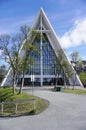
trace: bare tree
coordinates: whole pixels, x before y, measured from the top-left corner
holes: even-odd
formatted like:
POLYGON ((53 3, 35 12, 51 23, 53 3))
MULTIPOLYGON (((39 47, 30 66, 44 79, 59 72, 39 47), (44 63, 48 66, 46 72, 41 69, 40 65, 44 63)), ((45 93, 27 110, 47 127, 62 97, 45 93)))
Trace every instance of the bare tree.
POLYGON ((14 37, 12 38, 7 34, 2 34, 0 37, 0 47, 2 51, 2 58, 8 63, 12 70, 13 76, 13 80, 12 84, 13 88, 13 92, 15 95, 15 91, 17 80, 18 71, 19 63, 19 54, 20 42, 21 44, 20 40, 21 42, 20 37, 18 34, 14 37))
POLYGON ((30 28, 26 25, 24 25, 20 27, 20 31, 21 31, 20 33, 15 35, 13 38, 8 35, 9 34, 4 34, 0 35, 0 48, 2 51, 2 57, 9 65, 12 70, 13 78, 12 87, 13 85, 13 92, 15 95, 15 90, 17 83, 17 79, 20 72, 23 74, 22 83, 22 87, 20 87, 20 93, 21 93, 24 82, 24 79, 25 71, 28 67, 31 61, 31 59, 28 59, 28 58, 30 54, 30 52, 35 50, 35 52, 39 52, 38 51, 34 45, 34 39, 36 38, 37 41, 40 41, 40 32, 37 31, 32 29, 30 30, 30 28), (20 49, 23 50, 24 50, 24 55, 21 59, 20 54, 20 49), (31 33, 30 34, 30 40, 28 37, 29 30, 31 33), (22 49, 21 47, 22 45, 22 49))

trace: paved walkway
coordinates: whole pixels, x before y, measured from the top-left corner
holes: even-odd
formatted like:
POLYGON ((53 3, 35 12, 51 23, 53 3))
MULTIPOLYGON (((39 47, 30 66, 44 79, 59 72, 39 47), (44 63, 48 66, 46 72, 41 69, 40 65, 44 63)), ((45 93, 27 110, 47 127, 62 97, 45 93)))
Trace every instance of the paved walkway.
MULTIPOLYGON (((57 92, 53 92, 46 90, 34 90, 34 95, 36 95, 38 96, 46 99, 49 100, 50 104, 48 108, 42 113, 34 116, 25 116, 13 118, 0 118, 0 130, 86 130, 86 95, 77 95, 62 93, 57 92)), ((30 90, 26 90, 27 94, 28 93, 32 92, 30 90)))

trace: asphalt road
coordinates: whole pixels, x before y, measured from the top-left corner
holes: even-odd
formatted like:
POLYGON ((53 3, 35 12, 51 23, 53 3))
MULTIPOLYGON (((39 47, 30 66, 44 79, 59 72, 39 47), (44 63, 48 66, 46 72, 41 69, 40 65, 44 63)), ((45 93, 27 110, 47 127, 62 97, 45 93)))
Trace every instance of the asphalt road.
MULTIPOLYGON (((69 94, 57 92, 53 92, 46 90, 35 90, 33 94, 43 98, 47 99, 50 103, 49 107, 43 112, 40 114, 33 116, 25 116, 10 118, 0 118, 0 130, 86 130, 86 95, 79 95, 69 94)), ((30 90, 26 90, 27 93, 30 93, 30 90)))

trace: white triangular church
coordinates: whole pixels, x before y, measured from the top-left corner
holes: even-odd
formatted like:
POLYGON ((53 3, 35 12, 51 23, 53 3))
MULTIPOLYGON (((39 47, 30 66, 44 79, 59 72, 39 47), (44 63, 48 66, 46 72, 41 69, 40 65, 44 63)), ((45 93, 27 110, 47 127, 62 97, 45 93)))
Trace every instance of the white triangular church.
MULTIPOLYGON (((38 86, 51 85, 55 85, 56 78, 58 78, 58 84, 60 85, 64 85, 64 80, 63 76, 64 76, 60 66, 59 67, 59 63, 57 63, 58 59, 58 50, 62 50, 64 55, 64 59, 70 64, 70 63, 64 51, 61 46, 59 39, 53 29, 45 13, 42 8, 41 8, 36 17, 32 26, 32 30, 33 29, 40 31, 43 36, 44 34, 44 38, 45 36, 46 41, 42 41, 42 37, 39 44, 38 42, 38 48, 40 52, 41 50, 41 56, 39 57, 35 55, 34 57, 36 62, 34 62, 33 69, 30 69, 30 68, 26 71, 24 83, 26 85, 31 85, 31 75, 35 75, 34 76, 35 79, 34 84, 38 86), (60 71, 60 73, 59 78, 56 74, 55 70, 60 71), (43 47, 46 43, 47 46, 43 48, 43 47), (58 65, 56 66, 55 67, 55 62, 58 65)), ((82 86, 82 84, 77 75, 75 75, 75 72, 72 66, 71 67, 71 71, 72 69, 74 73, 71 78, 66 80, 66 81, 69 85, 73 85, 75 83, 76 86, 82 86), (76 83, 74 80, 76 76, 76 83)), ((6 86, 11 84, 12 80, 11 76, 12 74, 12 70, 11 67, 8 71, 8 72, 1 85, 2 86, 6 86)), ((24 44, 24 41, 20 49, 20 58, 22 54, 22 49, 24 44)), ((30 33, 29 31, 28 38, 29 39, 30 37, 30 33)))

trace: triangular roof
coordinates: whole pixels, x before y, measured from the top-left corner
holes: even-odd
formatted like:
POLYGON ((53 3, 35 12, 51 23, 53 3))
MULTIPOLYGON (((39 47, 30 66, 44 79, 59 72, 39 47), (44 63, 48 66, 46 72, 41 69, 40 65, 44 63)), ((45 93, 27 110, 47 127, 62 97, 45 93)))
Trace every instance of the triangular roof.
MULTIPOLYGON (((46 32, 46 34, 54 51, 57 57, 58 57, 58 51, 56 51, 61 49, 64 55, 64 59, 70 64, 70 63, 64 51, 61 46, 59 39, 56 34, 47 17, 43 9, 41 8, 36 17, 33 23, 31 28, 34 29, 38 30, 40 26, 41 23, 43 27, 46 32)), ((69 81, 72 86, 75 79, 74 77, 76 76, 76 81, 75 85, 77 85, 82 86, 82 85, 81 81, 80 81, 78 76, 76 74, 75 76, 75 71, 71 65, 71 69, 73 69, 74 74, 70 79, 70 81, 69 81)), ((2 83, 1 86, 3 86, 9 81, 9 77, 11 76, 9 76, 11 72, 11 69, 10 69, 7 74, 2 83)), ((24 44, 24 41, 20 49, 20 57, 22 52, 23 51, 21 51, 24 44)), ((30 33, 29 31, 28 38, 29 40, 30 37, 30 33)))

